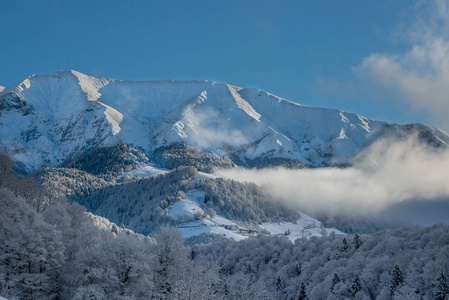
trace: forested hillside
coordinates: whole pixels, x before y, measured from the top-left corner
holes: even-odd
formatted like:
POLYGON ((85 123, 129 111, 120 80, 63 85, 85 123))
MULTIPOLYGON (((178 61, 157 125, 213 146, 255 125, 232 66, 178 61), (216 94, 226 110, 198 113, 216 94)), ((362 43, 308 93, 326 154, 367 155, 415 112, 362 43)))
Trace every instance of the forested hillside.
MULTIPOLYGON (((239 182, 199 173, 195 166, 185 167, 164 171, 159 175, 153 175, 146 177, 135 176, 129 171, 147 166, 148 158, 137 147, 130 145, 117 145, 111 147, 99 148, 63 167, 55 168, 44 168, 36 174, 37 181, 48 189, 62 196, 66 196, 70 202, 76 202, 87 208, 90 212, 105 217, 111 221, 125 226, 139 233, 146 234, 153 232, 163 225, 169 225, 176 226, 183 223, 217 215, 252 227, 269 222, 295 222, 302 216, 297 208, 277 200, 268 190, 253 183, 239 182), (196 205, 203 211, 195 216, 173 215, 170 210, 175 203, 186 199, 189 192, 204 194, 197 201, 196 205), (99 164, 93 164, 97 159, 99 164), (130 175, 124 176, 125 172, 130 175)), ((212 164, 207 160, 197 167, 211 168, 212 164)), ((194 164, 199 160, 193 160, 185 164, 194 164)))
POLYGON ((255 225, 265 222, 293 222, 299 219, 301 215, 298 210, 290 207, 286 204, 275 200, 269 193, 262 188, 252 183, 241 183, 236 181, 217 178, 212 178, 197 180, 198 172, 194 167, 183 167, 159 176, 132 180, 119 184, 106 186, 91 193, 81 192, 69 197, 70 201, 75 201, 83 205, 96 214, 103 216, 116 223, 123 224, 139 233, 148 234, 158 229, 163 224, 169 224, 174 226, 190 220, 182 216, 175 217, 169 210, 176 203, 185 199, 187 191, 198 191, 203 192, 204 196, 198 204, 209 217, 217 214, 232 220, 255 225))
MULTIPOLYGON (((0 155, 0 295, 12 299, 446 299, 449 295, 448 279, 449 265, 449 226, 437 225, 430 228, 411 227, 383 231, 370 235, 333 235, 319 238, 299 239, 293 244, 286 237, 272 236, 256 237, 238 242, 227 239, 214 239, 211 243, 185 246, 182 235, 175 228, 163 226, 150 236, 139 235, 115 225, 99 228, 81 205, 67 203, 66 199, 49 190, 42 190, 31 178, 22 178, 13 171, 11 159, 4 155, 0 155)), ((175 172, 170 175, 186 178, 193 175, 192 171, 181 169, 180 174, 175 172)))
POLYGON ((429 228, 407 227, 400 229, 383 231, 370 235, 332 236, 308 239, 299 239, 293 244, 284 238, 267 237, 236 242, 227 240, 206 245, 196 245, 192 250, 197 258, 216 262, 220 267, 221 275, 230 283, 224 291, 231 299, 407 299, 447 299, 449 292, 448 272, 449 268, 449 229, 447 225, 440 224, 429 228))
POLYGON ((193 261, 188 250, 183 244, 183 237, 175 228, 164 227, 150 238, 136 234, 113 225, 111 231, 98 228, 82 206, 75 203, 69 205, 66 199, 54 195, 49 190, 43 191, 29 178, 22 179, 13 171, 11 159, 4 155, 0 155, 0 295, 12 299, 182 299, 175 295, 183 295, 184 299, 210 299, 219 298, 221 285, 218 269, 199 261, 193 261))

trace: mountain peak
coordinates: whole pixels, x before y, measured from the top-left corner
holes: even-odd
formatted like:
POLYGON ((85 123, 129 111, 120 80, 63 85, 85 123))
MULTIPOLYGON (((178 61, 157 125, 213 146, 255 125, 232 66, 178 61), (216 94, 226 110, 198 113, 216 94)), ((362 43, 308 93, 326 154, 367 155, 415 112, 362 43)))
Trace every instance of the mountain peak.
MULTIPOLYGON (((168 164, 167 158, 176 165, 180 163, 179 144, 192 149, 207 156, 192 156, 192 159, 214 161, 211 157, 220 157, 226 160, 232 159, 234 164, 248 166, 286 165, 315 167, 348 164, 353 156, 362 148, 390 132, 406 131, 410 128, 376 121, 339 110, 308 107, 282 99, 258 89, 247 89, 226 84, 207 81, 125 81, 92 77, 73 70, 67 70, 45 75, 33 75, 14 87, 9 88, 1 93, 0 98, 4 113, 0 116, 0 135, 5 148, 17 163, 23 163, 29 171, 44 166, 53 166, 96 147, 114 145, 118 143, 132 144, 142 148, 150 156, 156 156, 168 164)), ((436 143, 449 142, 449 136, 439 131, 431 130, 426 127, 411 126, 417 130, 424 131, 436 143)))

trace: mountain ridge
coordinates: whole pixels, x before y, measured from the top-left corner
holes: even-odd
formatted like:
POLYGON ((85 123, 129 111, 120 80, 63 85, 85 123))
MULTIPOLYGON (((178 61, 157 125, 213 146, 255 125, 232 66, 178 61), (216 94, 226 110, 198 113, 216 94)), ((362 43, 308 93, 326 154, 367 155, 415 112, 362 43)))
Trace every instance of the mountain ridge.
POLYGON ((164 157, 174 157, 172 146, 182 145, 198 160, 207 155, 231 160, 234 164, 249 167, 258 167, 282 165, 301 167, 318 167, 349 164, 356 153, 379 138, 390 135, 405 135, 412 131, 417 131, 428 137, 432 143, 447 147, 449 143, 449 135, 434 127, 419 124, 401 125, 372 120, 358 115, 334 109, 309 107, 286 100, 257 89, 247 89, 226 84, 207 81, 126 81, 93 77, 69 69, 46 75, 33 75, 18 84, 0 92, 0 135, 2 151, 7 151, 18 166, 27 172, 36 170, 43 166, 58 166, 84 154, 91 149, 110 146, 120 143, 131 144, 141 147, 150 158, 156 158, 155 153, 161 152, 164 157))

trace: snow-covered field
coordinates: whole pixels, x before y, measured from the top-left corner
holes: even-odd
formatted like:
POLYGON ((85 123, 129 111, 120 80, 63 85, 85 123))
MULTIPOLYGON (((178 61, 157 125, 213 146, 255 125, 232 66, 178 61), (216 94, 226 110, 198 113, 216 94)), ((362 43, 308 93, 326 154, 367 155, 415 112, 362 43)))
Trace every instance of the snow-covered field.
POLYGON ((140 167, 128 172, 123 173, 125 174, 120 175, 115 179, 118 180, 135 177, 151 177, 167 173, 169 170, 155 166, 154 164, 150 163, 151 164, 146 164, 140 167))
POLYGON ((187 220, 192 220, 181 224, 177 227, 186 238, 206 232, 208 232, 223 235, 229 238, 232 238, 236 240, 240 240, 246 238, 246 236, 238 232, 239 225, 236 223, 226 218, 219 216, 209 217, 205 216, 204 210, 199 205, 200 199, 204 199, 205 192, 196 190, 187 191, 185 198, 177 202, 170 208, 169 212, 176 217, 183 217, 187 220), (230 228, 235 228, 235 230, 231 230, 230 228))
POLYGON ((290 222, 272 223, 264 223, 259 226, 271 233, 273 235, 287 235, 291 241, 295 241, 296 239, 304 237, 308 238, 314 236, 325 236, 333 233, 336 234, 345 234, 340 231, 334 228, 324 228, 321 222, 301 212, 301 218, 294 223, 290 222))
POLYGON ((259 233, 260 228, 268 232, 272 235, 286 235, 292 241, 304 237, 308 238, 314 236, 324 236, 332 233, 339 234, 344 234, 333 228, 323 228, 321 222, 301 212, 301 218, 294 223, 289 222, 275 223, 264 223, 257 226, 249 226, 245 224, 228 219, 222 216, 216 215, 212 217, 206 215, 204 211, 199 204, 204 198, 205 193, 197 190, 190 190, 182 200, 173 204, 169 211, 172 215, 179 218, 183 217, 187 221, 177 226, 178 228, 186 238, 206 232, 222 235, 237 240, 241 240, 251 236, 255 236, 259 233))

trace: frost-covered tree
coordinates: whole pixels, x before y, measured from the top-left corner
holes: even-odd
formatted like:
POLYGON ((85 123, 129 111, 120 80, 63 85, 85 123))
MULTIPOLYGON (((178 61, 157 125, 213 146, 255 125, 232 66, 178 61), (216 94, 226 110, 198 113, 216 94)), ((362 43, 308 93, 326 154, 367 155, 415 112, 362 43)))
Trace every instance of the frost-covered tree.
POLYGON ((337 284, 341 282, 341 281, 337 274, 334 274, 331 285, 330 289, 331 293, 334 293, 334 289, 336 285, 337 284))
POLYGON ((341 252, 347 252, 349 248, 346 238, 343 238, 342 243, 342 245, 340 249, 341 252))
POLYGON ((354 236, 353 244, 354 244, 355 249, 357 249, 361 247, 362 245, 363 244, 361 239, 359 235, 356 233, 354 236))
POLYGON ((357 293, 361 291, 362 289, 362 287, 360 279, 358 275, 355 275, 354 279, 353 279, 350 292, 351 296, 351 299, 354 299, 356 297, 357 293))
POLYGON ((445 300, 449 299, 449 283, 447 278, 443 271, 437 278, 436 281, 436 286, 434 295, 434 299, 437 300, 445 300))
POLYGON ((222 280, 219 275, 219 268, 215 264, 208 262, 199 261, 189 264, 189 269, 185 276, 180 280, 175 281, 172 287, 172 291, 170 294, 171 299, 187 299, 191 300, 198 299, 209 299, 213 300, 223 299, 224 296, 222 284, 222 280))
POLYGON ((176 228, 170 227, 162 227, 154 236, 156 243, 154 246, 154 262, 155 284, 155 295, 163 299, 169 299, 173 291, 173 284, 187 276, 185 272, 189 269, 188 250, 183 246, 184 239, 181 233, 176 228))
POLYGON ((400 268, 396 263, 391 272, 390 289, 389 291, 390 299, 393 299, 395 293, 398 289, 403 283, 404 280, 402 272, 400 268))
POLYGON ((64 247, 61 234, 58 230, 44 221, 41 215, 37 214, 35 210, 21 198, 16 196, 8 190, 0 189, 0 273, 5 274, 0 282, 0 293, 12 298, 29 299, 52 299, 58 296, 60 287, 59 276, 64 259, 64 247))
POLYGON ((280 277, 281 276, 277 276, 276 281, 276 289, 279 293, 283 293, 282 292, 284 288, 282 281, 280 277))
POLYGON ((304 283, 301 283, 300 288, 300 290, 299 295, 297 299, 300 300, 306 300, 308 299, 306 291, 306 288, 304 283))
POLYGON ((242 272, 238 272, 228 277, 224 292, 226 299, 275 299, 279 297, 276 293, 269 293, 266 289, 263 279, 258 281, 251 275, 246 275, 242 272))

